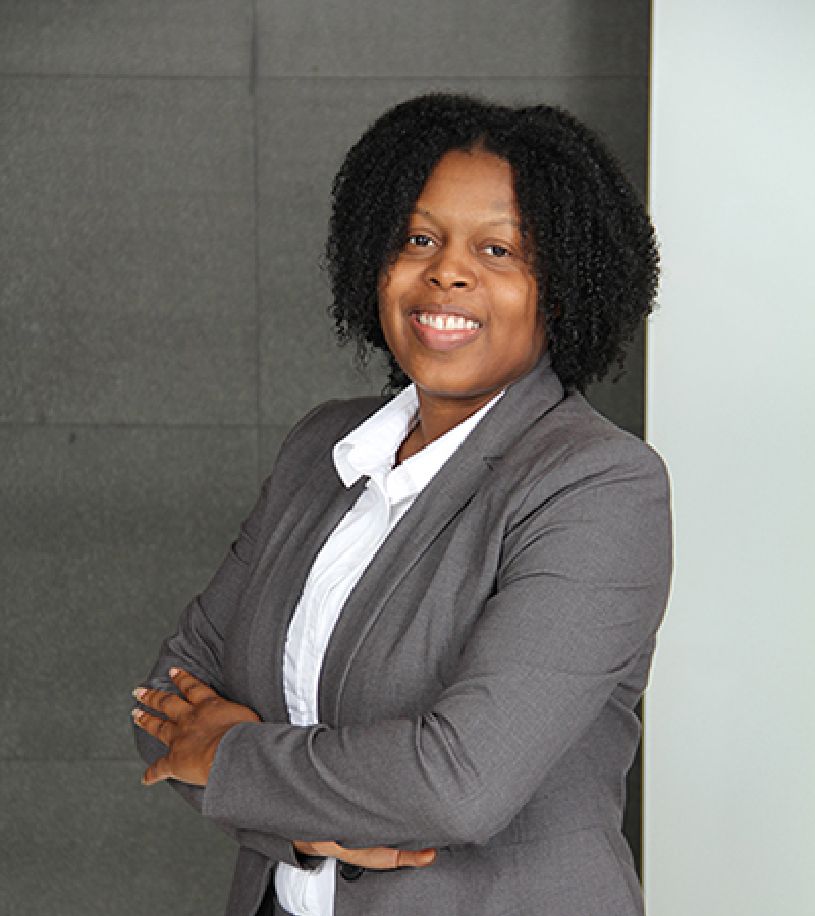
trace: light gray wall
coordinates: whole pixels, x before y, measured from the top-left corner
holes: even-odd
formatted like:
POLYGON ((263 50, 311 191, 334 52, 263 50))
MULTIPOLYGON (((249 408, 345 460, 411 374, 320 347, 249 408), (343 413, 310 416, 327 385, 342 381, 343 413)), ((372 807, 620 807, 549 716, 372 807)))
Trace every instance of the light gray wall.
MULTIPOLYGON (((642 189, 645 177, 649 4, 643 0, 550 0, 386 3, 256 0, 0 0, 0 561, 2 640, 0 647, 0 916, 132 916, 172 912, 180 916, 214 916, 222 911, 233 857, 231 845, 165 788, 142 789, 129 727, 130 689, 140 680, 185 601, 206 582, 249 507, 285 430, 310 406, 324 398, 379 390, 381 370, 362 377, 332 340, 326 280, 318 272, 331 178, 345 149, 383 108, 420 90, 463 89, 507 100, 562 103, 603 133, 642 189)), ((593 398, 616 421, 639 433, 642 426, 642 359, 638 341, 629 373, 617 386, 600 386, 593 398)))
POLYGON ((652 176, 651 198, 669 256, 664 285, 665 312, 652 323, 649 339, 648 434, 672 470, 677 569, 648 702, 646 876, 648 912, 662 916, 800 916, 814 912, 815 735, 812 706, 815 689, 815 595, 813 575, 815 499, 813 399, 815 395, 815 275, 811 269, 814 213, 812 88, 815 84, 815 3, 787 0, 770 6, 758 0, 660 0, 655 5, 652 176))

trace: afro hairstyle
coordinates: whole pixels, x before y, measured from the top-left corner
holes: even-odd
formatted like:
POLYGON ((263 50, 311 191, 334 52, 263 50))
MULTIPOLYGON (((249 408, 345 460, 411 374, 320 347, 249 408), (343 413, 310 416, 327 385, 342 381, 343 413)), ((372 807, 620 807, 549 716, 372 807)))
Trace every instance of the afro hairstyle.
POLYGON ((340 342, 355 342, 360 360, 366 362, 374 349, 384 351, 388 360, 392 390, 408 382, 387 347, 378 319, 378 280, 404 246, 408 222, 423 187, 436 164, 448 151, 482 149, 507 161, 511 167, 524 240, 533 263, 552 364, 565 388, 581 390, 604 377, 613 363, 621 371, 626 347, 642 319, 652 310, 658 282, 658 252, 654 231, 642 202, 614 158, 592 132, 568 112, 553 106, 508 107, 466 95, 431 93, 402 102, 380 116, 349 151, 333 182, 332 207, 325 261, 333 292, 331 311, 340 342))

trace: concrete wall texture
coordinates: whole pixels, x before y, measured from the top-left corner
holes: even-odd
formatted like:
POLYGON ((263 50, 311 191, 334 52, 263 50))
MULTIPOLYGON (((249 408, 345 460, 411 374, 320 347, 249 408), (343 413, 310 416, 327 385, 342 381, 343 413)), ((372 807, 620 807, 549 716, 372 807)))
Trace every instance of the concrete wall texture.
MULTIPOLYGON (((647 0, 546 0, 386 3, 369 0, 138 0, 0 0, 0 563, 2 638, 0 645, 0 916, 136 916, 172 912, 181 916, 215 916, 223 910, 234 853, 230 843, 165 787, 142 789, 129 725, 130 690, 144 674, 183 605, 209 579, 247 510, 287 428, 312 405, 326 398, 379 391, 384 377, 379 366, 362 375, 332 337, 327 283, 318 268, 328 210, 329 184, 346 148, 382 109, 421 90, 462 89, 504 101, 546 101, 564 105, 603 134, 642 190, 646 170, 649 16, 647 0)), ((591 391, 594 404, 631 431, 642 433, 642 340, 637 342, 624 380, 591 391)))

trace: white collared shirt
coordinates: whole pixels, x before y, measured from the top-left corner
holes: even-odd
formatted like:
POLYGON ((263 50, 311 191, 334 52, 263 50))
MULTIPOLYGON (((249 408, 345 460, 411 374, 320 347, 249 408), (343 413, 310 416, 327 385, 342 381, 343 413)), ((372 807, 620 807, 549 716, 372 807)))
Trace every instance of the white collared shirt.
MULTIPOLYGON (((480 410, 394 468, 397 450, 415 425, 418 413, 418 396, 412 384, 335 445, 332 458, 341 481, 348 489, 363 476, 370 478, 365 489, 331 534, 314 561, 288 629, 284 659, 284 689, 291 724, 303 726, 318 724, 318 687, 323 658, 332 632, 348 596, 395 525, 426 486, 501 395, 502 391, 480 410)), ((294 916, 333 916, 336 860, 328 857, 313 871, 279 863, 274 880, 279 903, 294 916)))

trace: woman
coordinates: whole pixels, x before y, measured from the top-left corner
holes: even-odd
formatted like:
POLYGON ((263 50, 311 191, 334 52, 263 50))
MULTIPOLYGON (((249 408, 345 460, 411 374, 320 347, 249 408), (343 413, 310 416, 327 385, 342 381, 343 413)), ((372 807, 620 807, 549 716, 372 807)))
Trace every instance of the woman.
POLYGON ((408 914, 627 916, 643 909, 629 850, 620 832, 625 776, 640 736, 634 709, 644 687, 671 573, 669 499, 665 468, 650 449, 594 412, 578 392, 620 358, 623 345, 652 305, 658 267, 653 231, 637 197, 598 141, 568 114, 546 106, 512 109, 460 96, 430 95, 403 103, 379 118, 349 153, 336 179, 328 256, 339 336, 387 353, 394 387, 412 383, 394 398, 330 402, 313 411, 292 430, 242 532, 207 589, 186 608, 176 633, 165 642, 134 716, 148 784, 167 778, 191 803, 234 835, 241 847, 227 913, 408 914))

